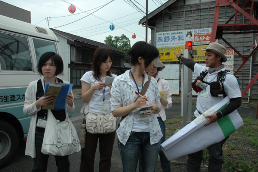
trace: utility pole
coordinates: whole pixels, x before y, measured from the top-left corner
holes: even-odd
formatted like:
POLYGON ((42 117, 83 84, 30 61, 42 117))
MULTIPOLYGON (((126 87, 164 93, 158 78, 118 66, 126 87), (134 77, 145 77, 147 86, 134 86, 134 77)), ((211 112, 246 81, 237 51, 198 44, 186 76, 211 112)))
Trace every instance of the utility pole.
POLYGON ((48 27, 49 29, 49 24, 50 18, 49 17, 45 18, 47 19, 48 27))
POLYGON ((145 23, 146 29, 146 43, 148 43, 147 37, 148 35, 148 0, 146 0, 146 25, 145 23))

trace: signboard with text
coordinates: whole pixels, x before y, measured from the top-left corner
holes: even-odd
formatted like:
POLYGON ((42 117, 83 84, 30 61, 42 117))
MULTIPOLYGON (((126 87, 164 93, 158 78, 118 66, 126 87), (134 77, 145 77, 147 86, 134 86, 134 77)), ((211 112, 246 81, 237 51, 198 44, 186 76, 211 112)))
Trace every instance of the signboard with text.
POLYGON ((163 32, 158 32, 156 35, 156 47, 158 48, 162 47, 166 47, 185 46, 185 41, 192 41, 193 43, 193 45, 207 45, 210 43, 211 31, 213 29, 209 28, 204 28, 200 29, 192 29, 175 31, 163 32))
POLYGON ((234 71, 234 50, 232 49, 228 50, 227 50, 225 54, 227 58, 227 60, 224 64, 227 70, 229 70, 233 75, 234 71))
POLYGON ((192 41, 193 45, 197 45, 199 46, 193 46, 193 50, 194 60, 197 61, 204 61, 205 54, 206 53, 200 49, 206 47, 210 42, 211 32, 212 28, 203 28, 201 29, 192 29, 175 31, 163 32, 158 32, 156 35, 156 46, 158 49, 160 53, 160 60, 163 61, 178 61, 176 57, 173 52, 177 50, 181 51, 182 47, 184 50, 185 46, 185 42, 188 41, 192 41))
MULTIPOLYGON (((174 53, 175 52, 178 50, 180 53, 181 49, 183 49, 186 47, 184 46, 179 46, 175 47, 164 47, 158 48, 159 52, 160 61, 178 61, 178 60, 174 53)), ((203 45, 205 46, 193 46, 192 55, 193 53, 194 59, 192 60, 197 61, 205 61, 205 51, 202 50, 202 48, 207 48, 207 45, 203 45)))
POLYGON ((161 32, 157 33, 156 46, 157 48, 162 47, 170 47, 181 46, 185 45, 185 31, 183 30, 180 31, 163 32, 161 32))

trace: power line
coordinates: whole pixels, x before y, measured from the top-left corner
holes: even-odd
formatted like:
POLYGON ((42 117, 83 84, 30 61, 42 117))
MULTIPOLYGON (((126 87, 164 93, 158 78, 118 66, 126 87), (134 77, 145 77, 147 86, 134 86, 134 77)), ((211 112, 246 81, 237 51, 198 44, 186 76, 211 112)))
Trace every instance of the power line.
MULTIPOLYGON (((118 29, 121 29, 127 31, 131 33, 135 33, 136 32, 132 32, 125 29, 121 27, 118 27, 118 29)), ((103 32, 99 34, 103 34, 109 32, 113 32, 109 30, 110 31, 103 32)), ((93 34, 95 35, 86 36, 89 37, 97 35, 100 35, 98 34, 93 34)), ((134 24, 134 23, 130 24, 125 26, 128 26, 134 24)), ((143 38, 145 38, 139 35, 138 36, 143 38)), ((123 27, 125 27, 124 25, 123 27)))
MULTIPOLYGON (((92 31, 88 33, 90 33, 95 32, 103 29, 104 28, 108 28, 106 25, 105 26, 99 27, 95 29, 92 29, 92 31), (97 30, 96 31, 96 29, 97 29, 97 30)), ((120 24, 123 23, 127 23, 131 21, 135 21, 132 23, 137 23, 138 19, 131 19, 133 20, 123 21, 125 22, 120 22, 120 24)), ((76 32, 75 33, 81 32, 85 32, 85 30, 81 30, 76 32)), ((117 25, 113 23, 115 26, 117 25)), ((106 21, 105 23, 107 23, 106 21)), ((92 27, 93 27, 93 26, 92 25, 92 27)), ((122 27, 122 26, 121 25, 121 27, 122 27)))
MULTIPOLYGON (((71 32, 77 32, 78 31, 87 29, 92 27, 101 25, 107 23, 111 23, 107 21, 99 24, 98 24, 90 26, 89 26, 86 28, 79 29, 70 31, 71 32)), ((113 21, 126 17, 137 13, 139 12, 135 12, 118 18, 111 20, 113 21)))
MULTIPOLYGON (((136 24, 135 20, 134 22, 128 23, 124 25, 120 26, 118 26, 118 28, 122 28, 123 30, 123 27, 130 26, 128 25, 136 24)), ((88 34, 96 33, 104 29, 99 29, 101 30, 95 30, 91 32, 88 32, 84 34, 82 32, 83 35, 88 34)), ((109 31, 111 31, 110 29, 109 31)), ((106 26, 106 28, 107 28, 107 27, 106 26)))
POLYGON ((124 2, 125 2, 135 9, 139 12, 143 13, 144 15, 145 13, 145 12, 134 4, 133 2, 132 4, 132 1, 128 0, 124 0, 124 2), (131 3, 130 3, 130 2, 131 2, 131 3))
POLYGON ((133 2, 131 1, 133 0, 127 0, 130 2, 138 9, 141 10, 145 15, 145 12, 133 2))
POLYGON ((94 15, 92 14, 98 11, 109 4, 115 0, 111 0, 111 1, 103 5, 103 6, 89 14, 79 19, 74 21, 60 26, 54 27, 52 28, 57 28, 61 27, 74 23, 87 17, 90 15, 94 15))
POLYGON ((157 2, 162 5, 163 3, 162 4, 161 0, 154 0, 157 2))
MULTIPOLYGON (((96 16, 97 15, 92 15, 95 16, 97 18, 101 19, 99 20, 107 21, 107 20, 101 18, 96 16)), ((129 31, 125 29, 118 26, 117 27, 122 29, 131 33, 135 33, 130 31, 129 31)), ((112 23, 110 21, 108 21, 108 22, 112 23)))
MULTIPOLYGON (((83 11, 83 12, 70 15, 63 16, 51 17, 48 18, 58 18, 67 17, 74 16, 79 14, 86 13, 93 10, 101 7, 102 6, 104 5, 101 5, 99 6, 86 11, 83 11)), ((67 2, 63 0, 63 1, 67 3, 69 2, 67 2)), ((70 4, 71 3, 69 3, 69 4, 70 4)))
MULTIPOLYGON (((93 13, 91 13, 93 16, 108 23, 106 22, 112 23, 113 22, 107 21, 107 20, 103 19, 93 14, 93 13)), ((132 32, 127 30, 123 28, 118 26, 115 26, 126 31, 131 33, 135 33, 135 32, 132 32)), ((80 11, 84 11, 83 9, 78 8, 80 11)), ((67 2, 63 0, 64 2, 68 3, 68 2, 67 2)), ((90 35, 90 36, 94 36, 94 35, 90 35)), ((103 34, 103 33, 106 33, 106 32, 104 32, 102 33, 103 34)), ((110 31, 107 31, 107 32, 110 32, 110 31)), ((140 37, 145 38, 141 36, 140 37)), ((70 5, 71 3, 69 3, 70 5)), ((112 1, 111 2, 112 2, 112 1)), ((110 3, 110 2, 109 2, 110 3)), ((101 34, 101 33, 100 33, 101 34)))
POLYGON ((160 6, 156 4, 154 0, 152 0, 156 6, 160 6))
POLYGON ((36 25, 45 20, 47 19, 45 18, 39 22, 34 25, 36 25))
POLYGON ((145 9, 145 7, 140 4, 137 0, 133 0, 143 8, 145 9))

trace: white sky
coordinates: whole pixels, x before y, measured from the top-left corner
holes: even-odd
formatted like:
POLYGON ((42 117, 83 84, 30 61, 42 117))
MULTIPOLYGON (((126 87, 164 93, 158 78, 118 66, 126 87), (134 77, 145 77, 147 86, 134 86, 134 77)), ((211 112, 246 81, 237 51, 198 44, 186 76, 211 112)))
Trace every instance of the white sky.
MULTIPOLYGON (((103 8, 93 14, 96 16, 91 15, 79 21, 62 27, 56 28, 55 27, 63 25, 72 22, 81 18, 96 10, 96 8, 88 13, 81 13, 80 9, 85 11, 93 9, 105 4, 111 1, 111 0, 41 0, 2 0, 2 1, 20 8, 27 10, 31 12, 31 23, 45 28, 48 27, 45 18, 50 17, 55 17, 71 15, 71 16, 67 17, 55 18, 51 18, 49 24, 50 28, 53 28, 89 39, 100 42, 104 43, 105 38, 110 35, 115 36, 120 36, 124 34, 130 39, 131 45, 138 41, 145 41, 145 29, 142 25, 138 25, 139 20, 143 18, 145 15, 139 12, 127 3, 129 0, 115 0, 103 8), (72 15, 68 12, 69 2, 76 6, 76 12, 72 15), (109 27, 112 22, 116 28, 112 31, 109 28, 109 27), (131 39, 134 32, 136 35, 136 39, 131 39)), ((158 2, 164 3, 168 0, 148 0, 148 8, 149 13, 157 8, 162 4, 158 2)), ((146 0, 131 0, 133 2, 145 12, 146 0), (138 5, 139 2, 142 6, 138 5)), ((148 29, 148 42, 150 39, 150 29, 148 29)))

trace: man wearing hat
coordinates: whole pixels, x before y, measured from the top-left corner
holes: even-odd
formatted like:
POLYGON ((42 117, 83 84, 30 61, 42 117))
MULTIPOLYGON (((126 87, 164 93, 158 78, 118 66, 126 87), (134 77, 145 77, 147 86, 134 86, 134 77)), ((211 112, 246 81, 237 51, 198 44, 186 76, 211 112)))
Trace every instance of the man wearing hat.
MULTIPOLYGON (((194 82, 193 87, 199 87, 196 105, 196 110, 194 113, 194 118, 198 117, 201 114, 209 109, 214 105, 220 101, 225 97, 228 96, 230 100, 230 102, 222 111, 206 116, 206 118, 210 118, 206 125, 216 121, 220 118, 229 114, 241 106, 241 92, 239 87, 238 82, 234 75, 227 72, 226 69, 222 63, 228 61, 225 55, 226 51, 225 46, 215 42, 211 42, 207 48, 202 50, 206 51, 205 56, 206 67, 197 64, 194 60, 185 58, 177 51, 177 53, 173 52, 180 61, 194 72, 198 76, 202 76, 198 80, 202 82, 194 82)), ((222 153, 222 147, 225 142, 227 138, 220 142, 212 145, 208 147, 209 155, 209 163, 208 172, 220 172, 222 169, 222 165, 224 161, 222 153)), ((202 160, 202 150, 188 155, 187 168, 187 172, 195 172, 200 171, 200 167, 202 160)))

